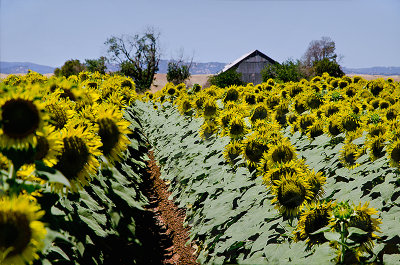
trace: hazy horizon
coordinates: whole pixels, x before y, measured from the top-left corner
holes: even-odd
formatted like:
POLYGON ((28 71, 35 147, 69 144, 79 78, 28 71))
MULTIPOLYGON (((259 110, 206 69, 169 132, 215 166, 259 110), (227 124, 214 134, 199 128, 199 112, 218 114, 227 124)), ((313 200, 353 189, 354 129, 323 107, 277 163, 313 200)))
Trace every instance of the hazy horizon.
POLYGON ((105 40, 113 35, 141 33, 148 26, 152 26, 160 31, 160 42, 162 49, 162 58, 167 60, 177 56, 178 51, 183 48, 186 56, 193 56, 194 62, 214 62, 229 63, 256 48, 279 63, 288 59, 300 59, 311 41, 327 36, 336 42, 336 53, 344 57, 339 63, 346 68, 400 67, 400 0, 344 0, 340 1, 328 0, 291 0, 284 1, 262 0, 255 1, 235 0, 207 0, 203 1, 181 0, 162 1, 158 0, 136 0, 132 1, 120 0, 111 1, 93 0, 78 1, 44 0, 0 0, 0 61, 9 62, 29 62, 45 66, 60 67, 68 59, 94 59, 106 55, 105 40))

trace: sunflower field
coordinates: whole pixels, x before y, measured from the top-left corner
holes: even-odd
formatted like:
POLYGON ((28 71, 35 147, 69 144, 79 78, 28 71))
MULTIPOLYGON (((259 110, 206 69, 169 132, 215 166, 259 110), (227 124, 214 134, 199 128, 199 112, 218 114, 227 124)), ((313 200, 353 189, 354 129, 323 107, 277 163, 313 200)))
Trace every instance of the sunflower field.
POLYGON ((146 237, 138 224, 148 202, 142 191, 148 150, 152 149, 161 169, 161 178, 169 185, 173 200, 186 211, 185 226, 190 227, 190 239, 197 247, 196 255, 199 264, 400 264, 400 125, 400 84, 390 79, 365 80, 360 77, 333 78, 326 74, 308 81, 277 83, 272 79, 259 85, 234 86, 223 88, 167 84, 163 89, 155 93, 136 94, 134 81, 123 76, 84 72, 68 78, 45 77, 32 71, 24 76, 10 75, 0 83, 0 264, 146 264, 146 255, 141 240, 146 237), (119 249, 126 255, 116 254, 119 249))

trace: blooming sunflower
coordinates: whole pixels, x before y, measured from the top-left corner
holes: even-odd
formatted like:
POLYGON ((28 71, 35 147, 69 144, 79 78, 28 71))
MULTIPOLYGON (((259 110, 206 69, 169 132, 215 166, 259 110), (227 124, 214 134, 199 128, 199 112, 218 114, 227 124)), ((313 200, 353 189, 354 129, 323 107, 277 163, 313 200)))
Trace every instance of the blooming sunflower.
POLYGON ((31 87, 30 90, 22 91, 15 90, 8 93, 0 98, 0 148, 28 149, 28 147, 36 144, 36 131, 40 130, 44 125, 46 120, 48 119, 48 116, 44 109, 44 105, 38 97, 37 91, 37 87, 31 87))
POLYGON ((301 214, 295 231, 294 232, 295 235, 294 240, 296 242, 302 240, 306 240, 308 250, 314 246, 328 241, 327 240, 322 233, 313 234, 317 231, 329 225, 332 213, 332 209, 336 203, 328 202, 319 202, 321 201, 314 202, 314 200, 311 204, 307 203, 304 210, 301 214))
POLYGON ((229 134, 229 127, 231 119, 236 115, 235 111, 228 109, 223 109, 220 113, 216 120, 217 123, 221 129, 220 136, 221 134, 221 137, 229 134))
POLYGON ((250 119, 252 123, 256 122, 258 120, 263 120, 268 118, 269 114, 269 112, 267 106, 263 103, 258 103, 254 108, 251 114, 251 115, 250 119))
POLYGON ((306 172, 306 176, 305 177, 311 188, 313 195, 311 199, 315 201, 320 199, 324 196, 325 192, 324 190, 324 186, 326 182, 326 176, 324 176, 322 172, 318 171, 320 172, 315 173, 314 169, 311 171, 307 170, 306 172))
POLYGON ((289 174, 304 175, 307 170, 307 166, 305 164, 304 160, 300 159, 295 159, 285 163, 277 164, 272 168, 268 168, 268 157, 266 153, 264 153, 263 157, 260 161, 258 171, 262 175, 264 184, 268 186, 274 185, 275 181, 281 180, 282 177, 289 174))
POLYGON ((373 245, 373 238, 380 238, 375 233, 380 232, 379 225, 383 222, 378 218, 372 217, 373 215, 377 215, 378 211, 373 208, 369 208, 369 202, 366 202, 362 207, 360 202, 357 206, 353 206, 354 214, 351 215, 348 223, 348 227, 355 227, 362 230, 366 232, 366 234, 356 238, 356 242, 362 244, 357 248, 358 252, 364 252, 372 249, 373 245))
POLYGON ((381 136, 377 136, 371 138, 366 141, 366 146, 370 152, 369 151, 370 157, 370 159, 373 161, 385 155, 385 153, 383 150, 383 149, 385 146, 385 138, 384 138, 381 136))
POLYGON ((63 143, 60 139, 60 132, 53 127, 54 126, 47 125, 42 130, 37 132, 37 143, 35 147, 35 151, 34 155, 33 160, 39 160, 43 161, 46 166, 51 167, 57 163, 57 156, 60 154, 63 147, 63 143))
POLYGON ((207 98, 204 103, 203 106, 203 112, 202 114, 205 119, 211 119, 217 117, 218 107, 215 99, 211 98, 207 98))
POLYGON ((4 197, 0 197, 0 264, 19 265, 25 265, 26 263, 30 263, 39 258, 38 252, 45 246, 43 241, 47 233, 43 223, 38 220, 45 214, 36 203, 32 202, 25 196, 11 197, 4 197))
POLYGON ((229 163, 233 163, 234 160, 242 153, 243 149, 243 147, 240 141, 236 141, 234 140, 225 146, 223 153, 225 160, 229 162, 229 163))
POLYGON ((239 90, 238 92, 237 86, 230 86, 226 92, 223 100, 225 103, 229 101, 233 101, 233 102, 238 100, 240 95, 239 94, 239 90))
POLYGON ((247 134, 248 130, 247 126, 244 119, 241 115, 237 115, 232 117, 229 127, 229 136, 233 139, 238 139, 243 137, 247 134))
POLYGON ((73 118, 75 114, 74 105, 71 101, 64 99, 60 99, 59 96, 55 95, 54 96, 50 96, 46 101, 46 105, 45 109, 49 114, 50 118, 49 123, 53 125, 57 129, 62 129, 67 123, 67 122, 73 118))
POLYGON ((94 121, 97 126, 98 130, 97 132, 100 137, 102 145, 100 148, 103 154, 108 160, 113 165, 115 161, 119 161, 123 153, 127 148, 130 143, 130 141, 127 136, 132 131, 128 128, 130 124, 127 120, 123 119, 123 112, 113 105, 107 104, 100 104, 96 111, 96 117, 94 121))
POLYGON ((347 168, 352 169, 358 166, 358 163, 357 165, 356 161, 360 155, 359 147, 356 145, 350 142, 344 145, 340 151, 339 159, 342 164, 347 168))
POLYGON ((252 167, 257 166, 257 165, 260 161, 263 155, 263 153, 268 151, 268 139, 256 131, 257 132, 254 132, 245 139, 244 139, 242 143, 243 145, 243 150, 242 154, 243 156, 246 160, 248 165, 252 167))
MULTIPOLYGON (((96 156, 100 156, 102 153, 100 149, 102 145, 101 138, 93 133, 94 129, 82 124, 68 123, 61 131, 61 138, 63 142, 63 148, 60 155, 57 157, 58 161, 54 168, 60 171, 70 182, 72 191, 76 191, 81 187, 87 185, 92 175, 94 175, 97 171, 99 166, 99 162, 96 158, 96 156)), ((62 190, 63 186, 56 183, 54 187, 57 190, 62 190)))
POLYGON ((271 200, 271 204, 275 204, 275 208, 277 208, 280 212, 283 215, 290 218, 296 216, 301 208, 308 202, 309 202, 313 194, 309 185, 305 180, 304 175, 290 174, 285 174, 280 180, 276 180, 272 188, 272 193, 275 197, 271 200))
POLYGON ((275 166, 277 164, 286 163, 297 158, 296 150, 293 146, 289 141, 289 140, 285 139, 285 140, 281 142, 276 145, 272 145, 269 149, 265 157, 268 161, 268 167, 271 168, 275 166))
POLYGON ((216 122, 212 120, 205 120, 203 124, 201 125, 200 129, 199 134, 202 139, 208 139, 218 131, 218 126, 216 122))

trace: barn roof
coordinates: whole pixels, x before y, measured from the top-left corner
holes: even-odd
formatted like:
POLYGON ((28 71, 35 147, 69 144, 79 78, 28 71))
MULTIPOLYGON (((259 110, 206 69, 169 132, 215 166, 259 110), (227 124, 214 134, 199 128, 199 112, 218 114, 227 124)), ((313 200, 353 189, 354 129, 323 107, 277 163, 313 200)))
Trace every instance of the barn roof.
POLYGON ((246 54, 245 54, 239 58, 232 62, 226 65, 221 72, 224 72, 236 66, 240 63, 248 58, 253 56, 256 54, 257 54, 269 61, 271 63, 277 63, 277 62, 266 55, 258 50, 254 50, 250 52, 246 54))

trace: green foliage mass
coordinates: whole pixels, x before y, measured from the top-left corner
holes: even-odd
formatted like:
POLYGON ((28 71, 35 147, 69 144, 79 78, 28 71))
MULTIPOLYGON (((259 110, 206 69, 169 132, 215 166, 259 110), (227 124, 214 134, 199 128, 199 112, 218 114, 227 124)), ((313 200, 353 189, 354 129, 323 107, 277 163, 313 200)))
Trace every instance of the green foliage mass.
POLYGON ((106 68, 107 68, 105 64, 106 60, 106 58, 102 56, 98 59, 86 59, 85 62, 86 67, 87 71, 92 72, 98 72, 102 74, 105 74, 106 68))
POLYGON ((191 76, 189 66, 182 64, 178 62, 172 61, 168 63, 167 76, 167 82, 171 82, 175 85, 182 83, 191 76))
POLYGON ((233 69, 226 71, 210 77, 208 81, 212 85, 214 85, 223 88, 223 87, 227 87, 235 85, 243 85, 244 83, 241 79, 241 74, 237 72, 233 69))
POLYGON ((81 63, 78 59, 72 59, 67 61, 66 61, 62 67, 60 68, 56 68, 54 72, 55 76, 63 76, 68 77, 72 75, 77 75, 81 72, 85 71, 86 69, 85 65, 81 63))
POLYGON ((268 79, 273 79, 279 82, 287 82, 291 81, 295 82, 299 81, 303 78, 305 77, 302 73, 300 69, 300 61, 294 61, 290 59, 280 64, 270 64, 268 65, 263 69, 261 73, 263 82, 267 82, 268 79))
POLYGON ((341 77, 345 75, 340 66, 335 60, 329 60, 328 58, 324 58, 324 59, 317 61, 314 62, 313 67, 314 75, 316 76, 320 76, 324 73, 328 73, 330 76, 337 77, 341 77))

